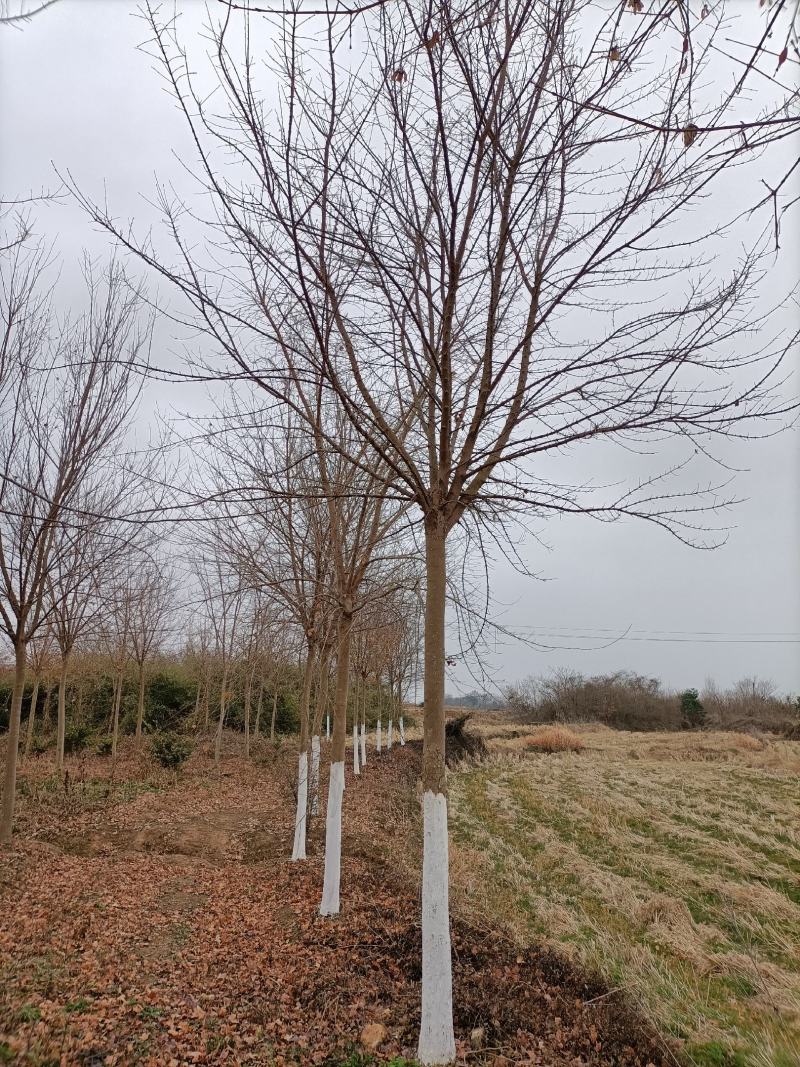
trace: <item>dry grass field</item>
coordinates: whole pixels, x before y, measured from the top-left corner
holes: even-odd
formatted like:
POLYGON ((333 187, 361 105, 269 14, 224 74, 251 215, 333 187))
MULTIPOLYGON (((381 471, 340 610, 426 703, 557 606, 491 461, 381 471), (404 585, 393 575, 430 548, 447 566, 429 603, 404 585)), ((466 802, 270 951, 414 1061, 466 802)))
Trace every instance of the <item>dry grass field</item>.
POLYGON ((531 745, 531 735, 545 728, 510 726, 489 714, 477 726, 489 744, 491 756, 485 764, 462 769, 451 777, 454 895, 457 907, 502 920, 520 940, 545 940, 602 975, 614 991, 648 1015, 664 1035, 675 1039, 680 1061, 710 1067, 796 1067, 800 1061, 800 743, 726 732, 633 734, 595 726, 575 727, 585 746, 581 752, 541 752, 531 745))

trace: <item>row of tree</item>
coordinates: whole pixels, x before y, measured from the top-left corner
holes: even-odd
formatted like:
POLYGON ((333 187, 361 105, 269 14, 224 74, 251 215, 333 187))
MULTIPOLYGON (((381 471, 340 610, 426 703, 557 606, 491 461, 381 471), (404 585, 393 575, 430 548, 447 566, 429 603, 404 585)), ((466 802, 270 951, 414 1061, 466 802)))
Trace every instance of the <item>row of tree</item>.
MULTIPOLYGON (((686 3, 596 5, 585 0, 412 0, 364 6, 362 47, 348 51, 338 6, 304 19, 296 11, 262 22, 259 7, 221 1, 198 58, 178 35, 177 22, 145 3, 151 51, 189 129, 197 200, 182 202, 161 186, 156 197, 171 252, 66 181, 92 220, 173 290, 172 321, 190 323, 209 358, 158 376, 226 382, 230 396, 207 440, 210 475, 202 491, 184 488, 181 509, 203 517, 194 535, 199 583, 216 607, 209 619, 216 645, 229 660, 241 618, 263 597, 299 634, 303 656, 295 857, 304 855, 305 804, 318 724, 311 691, 318 662, 331 663, 333 692, 323 914, 337 912, 347 707, 360 621, 415 593, 424 569, 424 685, 421 1063, 440 1064, 454 1060, 448 885, 444 696, 448 553, 455 531, 466 528, 479 549, 488 534, 514 555, 505 524, 514 514, 645 518, 689 542, 714 543, 700 515, 725 503, 714 487, 676 481, 689 463, 711 460, 714 439, 747 436, 793 407, 780 369, 793 339, 768 333, 752 299, 780 237, 781 191, 792 173, 775 175, 748 216, 737 196, 711 197, 745 161, 760 158, 799 126, 796 90, 771 72, 766 102, 753 109, 746 93, 782 24, 782 0, 770 6, 750 48, 721 72, 725 10, 686 3), (620 489, 564 469, 588 442, 627 455, 667 448, 665 464, 620 489), (690 213, 701 200, 706 206, 702 227, 690 213), (738 259, 722 254, 735 236, 738 259)), ((132 456, 120 463, 120 443, 140 373, 148 371, 135 287, 123 288, 113 267, 104 298, 64 334, 36 314, 12 314, 11 345, 3 357, 2 610, 17 665, 1 833, 10 834, 19 714, 28 642, 76 584, 70 577, 55 598, 48 592, 63 560, 87 553, 111 566, 119 547, 163 512, 163 503, 134 504, 142 473, 132 456)), ((778 69, 795 40, 791 21, 778 69)), ((25 292, 26 270, 17 267, 17 292, 25 292)))

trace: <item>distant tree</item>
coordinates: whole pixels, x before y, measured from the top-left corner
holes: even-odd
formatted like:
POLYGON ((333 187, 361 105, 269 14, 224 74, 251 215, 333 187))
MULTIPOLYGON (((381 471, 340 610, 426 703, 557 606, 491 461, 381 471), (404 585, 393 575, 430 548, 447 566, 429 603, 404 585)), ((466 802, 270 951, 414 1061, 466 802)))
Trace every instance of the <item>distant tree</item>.
POLYGON ((173 608, 174 591, 172 578, 168 570, 157 562, 152 560, 132 569, 129 587, 130 603, 127 616, 129 629, 131 653, 137 666, 138 678, 138 694, 135 737, 137 745, 141 745, 144 721, 145 688, 146 680, 146 664, 164 637, 169 616, 173 608))
POLYGON ((685 729, 696 729, 705 725, 706 717, 703 705, 700 701, 697 689, 687 689, 680 694, 680 704, 682 719, 681 726, 685 729))
POLYGON ((202 561, 199 578, 205 604, 205 610, 215 642, 215 649, 221 669, 219 714, 215 739, 214 758, 215 767, 219 767, 225 718, 231 694, 229 688, 235 653, 239 639, 240 629, 245 602, 245 591, 236 570, 230 566, 229 561, 220 555, 211 554, 202 561))

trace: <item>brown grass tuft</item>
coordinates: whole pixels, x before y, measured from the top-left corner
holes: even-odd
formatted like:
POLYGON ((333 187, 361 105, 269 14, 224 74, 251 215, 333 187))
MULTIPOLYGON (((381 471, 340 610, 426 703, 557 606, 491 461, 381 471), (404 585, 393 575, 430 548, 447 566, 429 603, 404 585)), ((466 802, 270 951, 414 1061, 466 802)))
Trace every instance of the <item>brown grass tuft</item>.
POLYGON ((656 923, 668 926, 683 924, 691 927, 693 923, 690 910, 684 901, 663 893, 656 893, 641 904, 637 910, 637 918, 642 927, 648 927, 656 923))
POLYGON ((555 726, 538 731, 527 740, 526 748, 541 752, 552 753, 569 751, 576 752, 582 751, 585 746, 581 736, 564 727, 555 726))
POLYGON ((733 743, 736 748, 743 751, 763 751, 767 746, 765 741, 750 734, 738 733, 733 733, 733 743))

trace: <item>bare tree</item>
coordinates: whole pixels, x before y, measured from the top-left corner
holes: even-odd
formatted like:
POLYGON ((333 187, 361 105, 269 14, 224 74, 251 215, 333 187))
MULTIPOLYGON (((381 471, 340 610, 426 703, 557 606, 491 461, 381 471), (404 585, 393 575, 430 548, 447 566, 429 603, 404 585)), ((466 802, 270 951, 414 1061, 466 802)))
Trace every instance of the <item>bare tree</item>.
MULTIPOLYGON (((378 546, 391 542, 391 535, 404 513, 386 499, 390 470, 372 452, 368 444, 358 444, 349 452, 329 449, 324 429, 325 415, 319 405, 310 422, 315 428, 315 442, 320 484, 327 504, 331 539, 330 546, 333 563, 332 591, 337 621, 336 650, 336 681, 326 826, 325 872, 320 913, 324 915, 338 914, 340 907, 341 826, 350 670, 350 656, 353 621, 360 609, 373 598, 376 584, 368 579, 380 568, 381 557, 377 553, 378 546)), ((337 441, 345 439, 353 430, 344 422, 334 431, 337 441)), ((358 748, 354 742, 354 760, 358 748)))
POLYGON ((330 538, 326 509, 315 482, 316 468, 307 444, 293 420, 280 421, 277 428, 253 415, 243 422, 233 412, 231 432, 224 437, 215 432, 217 455, 214 474, 217 491, 210 495, 216 503, 217 518, 212 527, 217 552, 237 569, 242 586, 272 599, 303 634, 305 648, 302 684, 299 705, 299 741, 297 802, 292 859, 305 860, 309 782, 311 726, 310 705, 315 666, 329 624, 330 538), (236 485, 233 502, 226 494, 236 485))
MULTIPOLYGON (((76 644, 97 620, 97 588, 102 564, 99 551, 97 524, 85 525, 76 530, 65 524, 58 523, 54 532, 55 566, 50 567, 47 578, 47 606, 49 610, 52 630, 61 656, 59 675, 55 768, 58 774, 63 772, 66 722, 66 691, 71 657, 76 644)), ((87 501, 81 499, 81 506, 85 509, 87 501)))
POLYGON ((327 633, 319 641, 315 708, 311 728, 311 754, 309 784, 310 799, 309 810, 312 817, 319 814, 321 752, 321 732, 324 715, 326 719, 326 734, 329 734, 329 695, 331 687, 331 664, 333 657, 334 636, 329 625, 327 633))
POLYGON ((88 309, 84 315, 57 328, 48 315, 49 292, 41 277, 47 261, 41 246, 23 243, 13 246, 0 265, 3 274, 0 313, 2 323, 4 380, 0 383, 0 626, 15 650, 15 673, 0 823, 0 842, 9 843, 12 834, 21 704, 25 677, 27 644, 49 616, 45 600, 48 575, 57 570, 65 540, 56 534, 69 526, 74 541, 96 518, 80 510, 84 501, 91 498, 91 487, 110 474, 138 394, 133 371, 148 343, 149 329, 140 322, 140 299, 118 267, 112 265, 101 284, 87 268, 88 309))
POLYGON ((127 668, 131 657, 132 620, 135 594, 135 586, 130 569, 122 569, 119 573, 113 576, 104 594, 100 641, 110 664, 113 676, 111 716, 112 769, 116 767, 119 741, 120 712, 127 668))
MULTIPOLYGON (((427 1065, 454 1059, 449 925, 444 700, 448 536, 464 521, 497 522, 506 514, 582 514, 608 520, 632 515, 658 524, 690 543, 704 539, 700 513, 718 500, 713 493, 677 495, 655 472, 617 494, 603 496, 578 474, 570 486, 548 480, 544 460, 590 442, 673 441, 688 457, 707 454, 714 437, 756 432, 759 422, 791 406, 774 392, 788 343, 755 336, 751 298, 771 249, 773 218, 738 262, 715 274, 709 259, 737 230, 739 205, 700 232, 686 224, 688 210, 719 188, 721 177, 798 129, 795 90, 781 93, 757 115, 747 115, 741 91, 758 71, 759 41, 735 78, 706 78, 721 20, 713 11, 695 25, 687 5, 599 8, 585 0, 440 4, 405 0, 379 8, 367 32, 367 55, 360 65, 342 62, 333 14, 315 35, 296 19, 283 24, 276 60, 288 102, 278 124, 266 119, 247 33, 244 57, 236 56, 230 9, 214 31, 214 63, 231 115, 212 113, 193 89, 191 66, 173 31, 149 8, 155 53, 194 135, 201 179, 218 209, 217 237, 240 267, 224 280, 198 263, 194 245, 180 233, 181 206, 162 198, 165 222, 179 252, 176 265, 160 259, 91 204, 93 216, 179 288, 239 375, 248 375, 269 394, 308 419, 302 384, 322 381, 360 439, 392 473, 394 495, 417 508, 424 534, 426 575, 423 774, 422 1011, 418 1058, 427 1065), (239 156, 241 171, 218 167, 218 151, 239 156), (575 329, 576 312, 591 317, 591 340, 575 329)), ((325 447, 356 463, 361 449, 310 412, 325 447)), ((683 457, 666 465, 673 474, 685 467, 683 457)))
MULTIPOLYGON (((268 639, 270 619, 269 602, 254 592, 245 605, 245 616, 242 621, 242 636, 240 654, 243 679, 244 728, 245 736, 245 758, 250 759, 251 731, 251 716, 254 684, 259 670, 263 668, 264 649, 268 639)), ((260 715, 263 694, 263 681, 259 688, 259 702, 256 719, 256 726, 260 715)))
POLYGON ((223 733, 227 710, 231 695, 231 677, 245 604, 245 591, 236 570, 229 561, 215 553, 204 560, 198 577, 203 595, 210 631, 214 636, 216 653, 220 667, 220 700, 214 750, 214 765, 219 768, 223 733))
POLYGON ((148 560, 132 569, 128 586, 130 599, 129 614, 129 629, 131 654, 137 668, 138 695, 135 734, 137 745, 141 746, 143 736, 146 680, 146 664, 165 637, 174 605, 174 579, 169 567, 154 560, 148 560))
POLYGON ((29 643, 28 648, 29 661, 33 671, 33 687, 30 701, 23 755, 24 760, 29 757, 33 743, 35 730, 36 713, 41 682, 44 675, 52 666, 52 653, 54 644, 52 631, 47 627, 43 627, 29 643))

